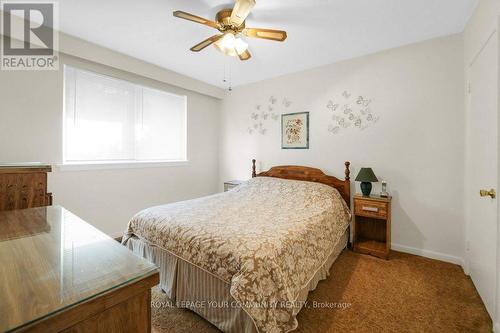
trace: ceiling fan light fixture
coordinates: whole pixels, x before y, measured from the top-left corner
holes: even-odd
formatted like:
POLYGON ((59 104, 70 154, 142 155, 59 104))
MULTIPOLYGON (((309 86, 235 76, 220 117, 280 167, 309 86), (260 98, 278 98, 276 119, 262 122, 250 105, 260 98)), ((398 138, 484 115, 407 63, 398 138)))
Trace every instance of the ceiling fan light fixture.
POLYGON ((242 54, 243 53, 248 50, 248 44, 240 38, 236 38, 235 47, 234 47, 238 55, 242 54))
POLYGON ((215 21, 207 19, 182 11, 176 11, 172 14, 178 18, 205 25, 218 30, 219 34, 210 37, 197 44, 189 49, 193 52, 199 52, 212 45, 225 55, 230 56, 237 57, 242 61, 246 61, 252 58, 252 54, 248 51, 248 45, 242 37, 263 39, 268 40, 282 42, 287 39, 287 35, 286 31, 269 29, 253 28, 247 28, 245 21, 256 3, 256 0, 235 0, 235 4, 233 8, 225 8, 216 13, 215 21))
POLYGON ((233 32, 229 32, 224 35, 224 37, 217 41, 214 45, 218 50, 226 55, 231 56, 237 56, 243 54, 248 48, 248 44, 240 38, 235 36, 233 32))

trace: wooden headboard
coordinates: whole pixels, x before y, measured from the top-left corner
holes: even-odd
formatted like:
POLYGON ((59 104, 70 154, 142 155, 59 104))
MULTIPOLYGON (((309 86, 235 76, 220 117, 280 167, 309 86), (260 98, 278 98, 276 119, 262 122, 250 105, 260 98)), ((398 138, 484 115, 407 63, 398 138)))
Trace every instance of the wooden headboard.
POLYGON ((252 159, 252 177, 274 177, 278 178, 298 180, 322 183, 333 187, 337 189, 350 208, 350 169, 349 171, 350 162, 347 161, 344 163, 345 167, 345 179, 341 180, 335 177, 324 174, 320 169, 301 166, 280 166, 272 167, 270 170, 256 174, 256 160, 252 159))

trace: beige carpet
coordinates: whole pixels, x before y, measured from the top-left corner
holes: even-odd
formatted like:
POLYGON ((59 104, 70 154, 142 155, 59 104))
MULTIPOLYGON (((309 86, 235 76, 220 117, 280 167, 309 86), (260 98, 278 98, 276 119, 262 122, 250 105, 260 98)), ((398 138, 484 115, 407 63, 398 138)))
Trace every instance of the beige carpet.
MULTIPOLYGON (((302 309, 298 317, 299 327, 295 332, 459 332, 492 332, 492 322, 470 279, 465 275, 459 266, 411 255, 395 252, 388 261, 358 254, 345 250, 333 265, 328 279, 320 282, 316 290, 309 294, 309 306, 314 302, 328 304, 343 303, 345 308, 315 308, 311 307, 302 309)), ((196 333, 219 332, 216 328, 193 312, 169 306, 169 300, 156 287, 153 292, 153 302, 164 302, 165 306, 152 308, 153 333, 196 333)))

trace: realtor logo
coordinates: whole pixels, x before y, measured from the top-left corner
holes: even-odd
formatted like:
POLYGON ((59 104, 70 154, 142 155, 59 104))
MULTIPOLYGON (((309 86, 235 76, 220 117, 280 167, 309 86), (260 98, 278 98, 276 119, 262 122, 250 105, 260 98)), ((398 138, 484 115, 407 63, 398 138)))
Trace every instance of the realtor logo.
POLYGON ((2 21, 1 30, 2 37, 1 48, 0 70, 58 70, 58 58, 57 53, 58 45, 57 22, 57 3, 48 1, 34 1, 30 2, 8 1, 1 1, 1 8, 2 21))

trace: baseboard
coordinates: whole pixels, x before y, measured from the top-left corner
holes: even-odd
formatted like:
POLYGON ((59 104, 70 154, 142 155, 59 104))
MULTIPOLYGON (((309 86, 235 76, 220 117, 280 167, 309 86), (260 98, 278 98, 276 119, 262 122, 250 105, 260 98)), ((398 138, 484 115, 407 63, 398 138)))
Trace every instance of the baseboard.
POLYGON ((466 256, 463 261, 464 261, 464 264, 462 266, 465 274, 469 276, 470 274, 470 261, 467 256, 467 253, 466 256))
POLYGON ((500 323, 498 322, 494 324, 493 331, 495 333, 500 333, 500 323))
POLYGON ((429 258, 443 261, 459 265, 464 269, 464 259, 459 257, 453 256, 446 254, 428 250, 420 249, 412 247, 392 243, 391 246, 392 250, 408 253, 425 257, 429 258))

